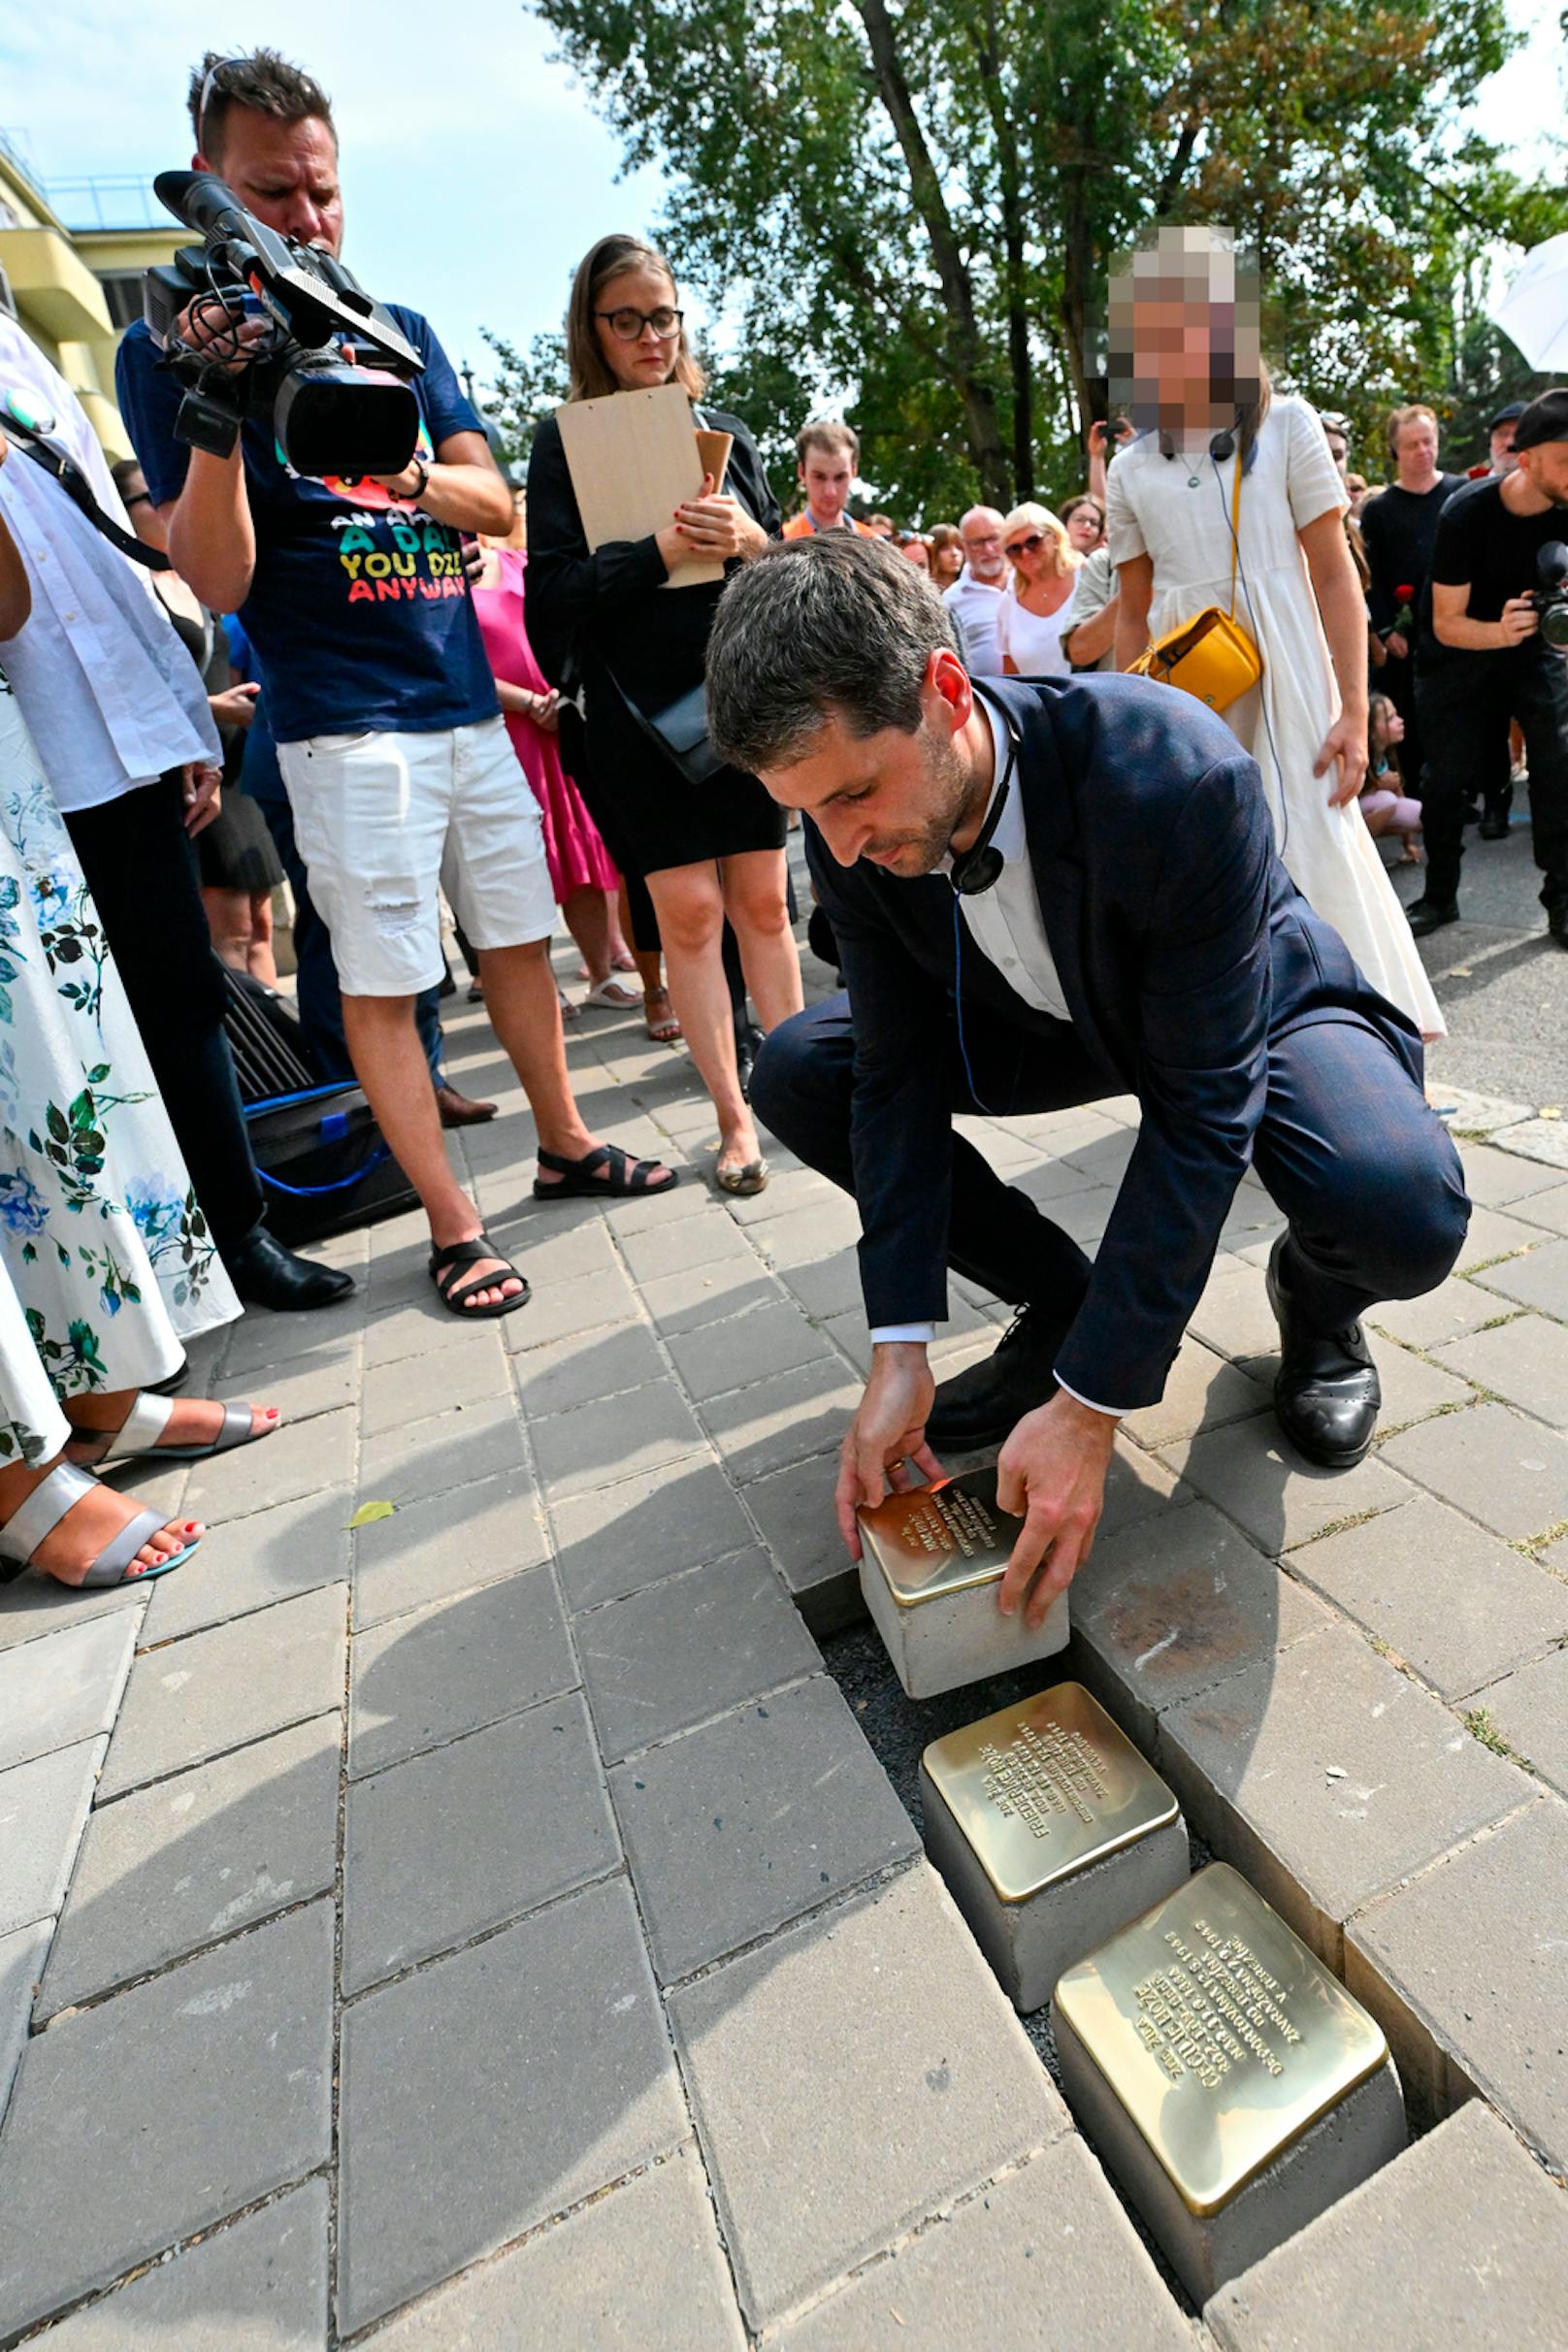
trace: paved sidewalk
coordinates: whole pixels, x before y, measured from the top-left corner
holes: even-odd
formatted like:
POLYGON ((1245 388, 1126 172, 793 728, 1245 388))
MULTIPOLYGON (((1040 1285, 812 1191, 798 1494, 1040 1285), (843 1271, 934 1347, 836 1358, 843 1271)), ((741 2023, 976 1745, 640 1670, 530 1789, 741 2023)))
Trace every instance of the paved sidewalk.
MULTIPOLYGON (((639 1023, 588 1012, 571 1037, 586 1115, 625 1144, 683 1162, 668 1201, 534 1205, 529 1119, 480 1013, 452 1024, 454 1076, 505 1113, 462 1141, 492 1232, 522 1255, 537 1296, 519 1317, 469 1326, 436 1309, 411 1219, 333 1246, 362 1283, 345 1306, 298 1321, 254 1314, 198 1356, 201 1383, 282 1407, 288 1427, 255 1451, 140 1483, 211 1522, 199 1559, 152 1587, 73 1600, 32 1584, 0 1595, 0 2098, 19 2057, 0 2140, 0 2345, 41 2327, 49 2347, 540 2346, 735 2347, 760 2337, 800 2352, 1182 2345, 1198 2326, 1156 2269, 964 1927, 818 1648, 859 1609, 831 1520, 832 1455, 865 1354, 849 1205, 782 1153, 757 1200, 725 1202, 702 1177, 709 1120, 683 1056, 645 1044, 639 1023), (349 1533, 361 1501, 395 1512, 349 1533)), ((1248 1873, 1386 2023, 1426 2138, 1353 2201, 1210 2306, 1217 2340, 1238 2348, 1344 2343, 1349 2312, 1388 2345, 1557 2342, 1568 2281, 1568 1169, 1535 1107, 1467 1102, 1476 1219, 1462 1270, 1430 1299, 1379 1314, 1386 1421, 1377 1454, 1349 1475, 1313 1473, 1275 1435, 1262 1266, 1277 1221, 1248 1181, 1164 1402, 1127 1423, 1068 1657, 1178 1786, 1195 1831, 1248 1873)), ((979 1129, 989 1151, 1092 1247, 1132 1143, 1130 1103, 979 1129)), ((957 1300, 943 1366, 992 1347, 1006 1311, 971 1292, 957 1300)))

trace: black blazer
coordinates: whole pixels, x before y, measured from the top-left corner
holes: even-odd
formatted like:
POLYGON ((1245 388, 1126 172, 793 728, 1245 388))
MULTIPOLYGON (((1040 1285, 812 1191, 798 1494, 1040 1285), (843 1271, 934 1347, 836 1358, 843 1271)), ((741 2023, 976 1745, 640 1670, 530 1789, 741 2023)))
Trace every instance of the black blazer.
MULTIPOLYGON (((1142 1125, 1080 1312, 1058 1361, 1072 1389, 1129 1409, 1157 1400, 1214 1256, 1220 1232, 1265 1107, 1269 1041, 1305 1024, 1358 1016, 1374 1026, 1419 1083, 1422 1049, 1413 1025, 1366 983, 1337 932, 1314 914, 1278 861, 1257 768, 1223 722, 1187 695, 1138 678, 1094 673, 1067 679, 988 681, 1022 734, 1012 789, 1020 793, 1041 913, 1076 1034, 1106 1074, 1106 1091, 1137 1094, 1142 1125)), ((856 1045, 852 1133, 866 1306, 873 1325, 944 1317, 952 1140, 946 1034, 954 988, 953 892, 944 875, 903 881, 864 861, 845 870, 808 825, 810 870, 841 948, 856 1045)), ((971 1035, 987 1021, 1036 1033, 1061 1027, 1018 997, 965 930, 963 945, 964 1017, 971 1035)))

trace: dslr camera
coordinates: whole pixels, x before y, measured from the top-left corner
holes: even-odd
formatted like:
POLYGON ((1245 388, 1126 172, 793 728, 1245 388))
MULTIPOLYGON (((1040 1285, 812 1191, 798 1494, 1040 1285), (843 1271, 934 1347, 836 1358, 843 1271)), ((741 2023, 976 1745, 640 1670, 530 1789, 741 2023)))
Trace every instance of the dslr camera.
POLYGON ((165 172, 153 181, 159 200, 203 240, 146 275, 143 314, 167 365, 184 388, 174 430, 182 441, 217 456, 230 455, 246 416, 270 416, 279 450, 296 474, 312 477, 397 474, 407 467, 416 447, 420 410, 409 379, 423 372, 423 362, 388 313, 329 252, 280 236, 245 210, 222 180, 212 173, 165 172), (190 306, 214 337, 200 348, 182 340, 179 321, 190 306), (241 342, 238 328, 254 317, 266 321, 268 333, 256 343, 241 342))
POLYGON ((1568 546, 1561 541, 1551 541, 1539 550, 1537 558, 1537 574, 1540 584, 1529 596, 1528 600, 1538 616, 1539 633, 1545 643, 1559 652, 1568 652, 1568 546))

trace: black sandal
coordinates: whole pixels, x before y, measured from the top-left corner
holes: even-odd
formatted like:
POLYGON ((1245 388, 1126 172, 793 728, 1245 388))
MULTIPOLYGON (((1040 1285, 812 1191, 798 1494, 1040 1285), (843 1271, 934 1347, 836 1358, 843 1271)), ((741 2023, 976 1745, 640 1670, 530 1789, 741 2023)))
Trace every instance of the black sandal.
POLYGON ((432 1247, 428 1268, 444 1306, 468 1321, 505 1316, 526 1305, 531 1297, 531 1285, 506 1258, 482 1230, 476 1237, 441 1248, 432 1247), (497 1301, 470 1308, 464 1302, 469 1296, 485 1290, 499 1287, 510 1278, 521 1284, 519 1290, 497 1301), (486 1259, 497 1260, 500 1269, 461 1284, 456 1279, 462 1269, 486 1259))
POLYGON ((668 1169, 664 1177, 655 1179, 653 1172, 660 1162, 632 1159, 622 1147, 608 1143, 600 1145, 578 1160, 571 1160, 540 1148, 537 1155, 539 1165, 560 1175, 562 1182, 546 1186, 536 1177, 533 1188, 534 1197, 543 1200, 581 1197, 631 1197, 663 1192, 673 1188, 679 1180, 675 1169, 668 1169), (596 1171, 608 1169, 603 1177, 596 1171))

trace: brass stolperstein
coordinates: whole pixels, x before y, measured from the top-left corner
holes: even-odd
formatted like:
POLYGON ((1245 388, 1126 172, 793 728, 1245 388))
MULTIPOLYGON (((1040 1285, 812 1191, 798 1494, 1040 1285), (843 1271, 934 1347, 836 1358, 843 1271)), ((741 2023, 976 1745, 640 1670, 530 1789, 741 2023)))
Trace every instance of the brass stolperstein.
POLYGON ((1170 1789, 1087 1689, 1068 1681, 932 1742, 922 1761, 1001 1903, 1020 1903, 1178 1818, 1178 1803, 1170 1789))
POLYGON ((994 1466, 889 1497, 858 1514, 863 1542, 881 1572, 895 1602, 903 1609, 1000 1581, 1023 1521, 999 1509, 996 1500, 996 1473, 994 1466))
POLYGON ((1193 2215, 1211 2216, 1318 2120, 1383 2067, 1388 2051, 1381 2029, 1249 1884, 1227 1865, 1214 1863, 1060 1978, 1055 2003, 1193 2215))

